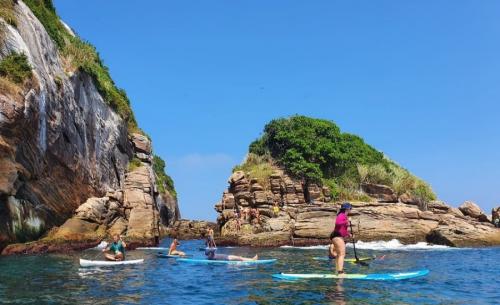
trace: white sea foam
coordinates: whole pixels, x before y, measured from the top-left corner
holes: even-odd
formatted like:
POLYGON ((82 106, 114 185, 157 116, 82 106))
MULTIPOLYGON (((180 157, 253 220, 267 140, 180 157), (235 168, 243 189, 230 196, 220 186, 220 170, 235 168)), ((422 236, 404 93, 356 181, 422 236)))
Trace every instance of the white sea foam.
POLYGON ((281 246, 281 248, 286 249, 296 249, 309 250, 324 249, 328 249, 328 245, 318 245, 314 246, 301 246, 303 247, 295 246, 281 246))
POLYGON ((81 277, 85 277, 99 274, 104 273, 110 272, 113 270, 98 268, 79 268, 78 271, 79 269, 78 275, 81 277))
MULTIPOLYGON (((425 242, 419 242, 415 244, 407 244, 409 245, 402 244, 398 239, 394 239, 389 241, 374 241, 370 242, 356 241, 356 248, 360 249, 386 251, 392 250, 403 251, 426 250, 449 250, 454 248, 442 245, 437 245, 429 244, 425 242)), ((327 249, 329 245, 318 245, 316 246, 306 246, 302 247, 288 246, 283 246, 280 248, 287 249, 299 249, 306 250, 327 249)), ((352 243, 347 243, 347 247, 353 247, 352 243)))

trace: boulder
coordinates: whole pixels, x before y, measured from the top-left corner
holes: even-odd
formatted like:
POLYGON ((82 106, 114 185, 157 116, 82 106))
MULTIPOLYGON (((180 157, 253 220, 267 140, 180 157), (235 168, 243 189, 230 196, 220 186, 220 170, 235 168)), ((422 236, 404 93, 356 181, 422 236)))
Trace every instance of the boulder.
POLYGON ((167 229, 166 235, 168 236, 177 238, 182 240, 195 239, 200 239, 205 237, 208 227, 215 231, 215 236, 218 236, 219 233, 217 224, 212 222, 191 220, 182 219, 175 222, 171 227, 167 229))
POLYGON ((230 209, 226 209, 222 211, 222 215, 225 220, 229 220, 235 218, 235 215, 234 210, 230 209))
POLYGON ((124 219, 122 217, 118 217, 111 226, 108 230, 108 235, 111 236, 112 236, 116 234, 124 234, 126 231, 128 226, 128 222, 124 219))
POLYGON ((463 219, 452 217, 446 219, 439 224, 439 226, 430 231, 426 237, 428 242, 456 247, 487 246, 496 245, 500 245, 500 231, 498 228, 494 228, 491 224, 487 225, 477 223, 473 224, 463 219))
POLYGON ((79 206, 75 212, 76 213, 75 217, 80 219, 85 220, 99 224, 102 224, 108 211, 109 199, 108 197, 99 198, 91 197, 86 202, 79 206))
POLYGON ((229 177, 228 182, 230 184, 234 184, 239 181, 243 180, 245 177, 245 173, 242 171, 236 171, 229 177))
POLYGON ((99 224, 76 218, 71 218, 66 221, 57 231, 53 236, 53 239, 66 240, 96 240, 101 239, 105 236, 104 231, 98 232, 99 224))
POLYGON ((322 197, 322 191, 320 187, 318 185, 314 184, 310 184, 307 188, 309 196, 309 200, 311 201, 318 200, 322 197))
POLYGON ((263 186, 258 183, 253 183, 250 188, 250 191, 253 192, 258 191, 262 191, 264 190, 263 186))
POLYGON ((362 189, 367 195, 376 199, 380 202, 390 202, 390 203, 399 201, 398 200, 398 198, 395 193, 393 189, 388 186, 379 184, 367 183, 362 183, 361 186, 362 189))
POLYGON ((134 240, 153 239, 159 235, 156 225, 154 212, 152 207, 148 208, 140 208, 136 207, 131 210, 128 225, 127 238, 134 240))
POLYGON ((287 193, 285 196, 285 200, 286 204, 298 204, 299 202, 297 195, 294 193, 287 193))
POLYGON ((144 135, 137 133, 133 133, 131 136, 131 140, 133 144, 134 148, 136 152, 142 153, 150 155, 151 153, 151 143, 149 139, 144 135))
POLYGON ((255 204, 259 205, 260 204, 264 204, 268 202, 267 197, 267 196, 266 192, 262 191, 256 191, 252 194, 254 195, 254 200, 255 204))
POLYGON ((235 207, 235 198, 233 194, 228 192, 224 192, 222 200, 222 207, 227 209, 231 209, 235 207))
POLYGON ((478 218, 483 214, 484 214, 479 206, 473 202, 469 201, 465 201, 462 205, 459 206, 459 209, 463 214, 477 219, 478 218))

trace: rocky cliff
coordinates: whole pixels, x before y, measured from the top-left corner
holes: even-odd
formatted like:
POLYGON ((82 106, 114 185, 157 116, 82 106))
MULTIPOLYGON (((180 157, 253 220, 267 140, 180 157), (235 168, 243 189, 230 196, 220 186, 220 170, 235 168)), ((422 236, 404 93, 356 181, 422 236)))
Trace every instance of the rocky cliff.
MULTIPOLYGON (((155 173, 152 167, 152 152, 150 139, 137 132, 129 105, 115 102, 127 99, 122 90, 117 89, 93 49, 86 44, 79 49, 73 47, 81 42, 67 26, 58 20, 49 1, 1 1, 0 20, 0 68, 0 98, 0 249, 11 243, 28 241, 37 239, 56 226, 44 240, 60 240, 87 241, 72 248, 77 248, 96 242, 107 234, 113 232, 126 233, 131 239, 153 243, 158 235, 159 211, 164 206, 175 213, 166 214, 165 223, 178 218, 176 199, 164 200, 168 195, 158 193, 155 173), (15 64, 23 60, 24 57, 30 70, 23 79, 19 79, 15 64), (86 46, 95 60, 89 64, 77 55, 86 46)), ((24 247, 18 245, 5 249, 3 253, 36 252, 48 248, 47 244, 39 243, 24 247)))
MULTIPOLYGON (((230 176, 228 189, 223 193, 222 200, 214 206, 219 215, 217 219, 220 230, 219 244, 225 245, 277 246, 282 245, 307 245, 326 244, 333 229, 339 202, 330 202, 330 192, 327 187, 320 187, 314 184, 310 185, 306 188, 303 182, 293 179, 282 170, 276 167, 267 184, 261 183, 242 171, 237 171, 230 176)), ((388 186, 366 186, 372 200, 363 202, 352 202, 354 207, 350 216, 357 240, 372 241, 397 239, 404 243, 414 243, 424 241, 452 246, 483 246, 500 245, 500 230, 494 227, 477 205, 467 201, 458 209, 439 201, 428 202, 425 208, 421 208, 418 201, 402 196, 398 198, 388 186)))

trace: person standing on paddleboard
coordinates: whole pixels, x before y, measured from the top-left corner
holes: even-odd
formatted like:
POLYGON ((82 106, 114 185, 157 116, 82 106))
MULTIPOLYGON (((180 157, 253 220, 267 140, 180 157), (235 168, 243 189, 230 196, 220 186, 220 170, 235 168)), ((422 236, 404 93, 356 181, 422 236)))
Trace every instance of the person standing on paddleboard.
POLYGON ((126 243, 124 242, 119 234, 115 234, 114 236, 113 234, 113 241, 107 248, 103 249, 103 252, 112 252, 110 253, 105 253, 104 257, 108 260, 113 261, 121 261, 125 259, 125 253, 126 243))
POLYGON ((332 242, 335 249, 336 254, 335 259, 336 269, 338 274, 344 274, 344 270, 345 248, 346 248, 345 239, 350 236, 348 228, 349 224, 348 214, 352 207, 351 203, 346 202, 341 205, 340 210, 337 215, 335 222, 335 227, 332 233, 331 237, 333 237, 332 242))

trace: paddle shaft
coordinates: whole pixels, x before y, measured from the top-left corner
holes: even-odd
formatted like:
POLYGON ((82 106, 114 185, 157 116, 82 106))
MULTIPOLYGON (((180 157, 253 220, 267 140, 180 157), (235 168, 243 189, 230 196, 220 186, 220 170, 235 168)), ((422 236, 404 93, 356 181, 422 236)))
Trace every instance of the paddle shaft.
POLYGON ((356 261, 356 263, 358 263, 364 266, 368 266, 368 264, 364 262, 360 261, 357 255, 356 246, 355 247, 356 242, 354 238, 353 230, 352 228, 352 224, 350 220, 349 222, 351 233, 354 253, 356 261))
POLYGON ((352 240, 354 252, 355 258, 357 262, 359 262, 359 258, 358 258, 356 249, 355 244, 355 240, 353 236, 354 236, 353 232, 352 225, 351 221, 349 221, 350 229, 352 238, 351 238, 352 240))

